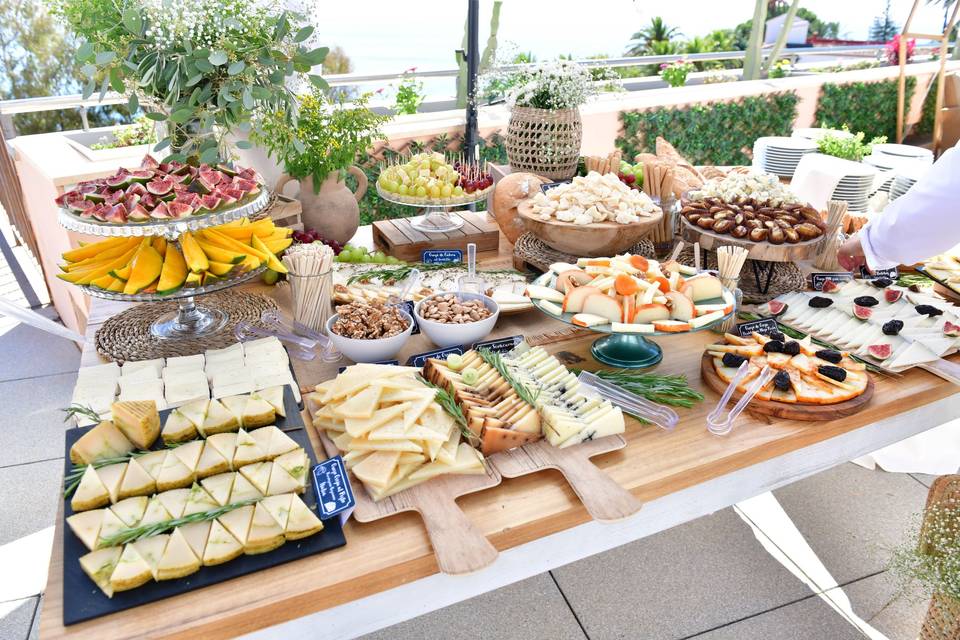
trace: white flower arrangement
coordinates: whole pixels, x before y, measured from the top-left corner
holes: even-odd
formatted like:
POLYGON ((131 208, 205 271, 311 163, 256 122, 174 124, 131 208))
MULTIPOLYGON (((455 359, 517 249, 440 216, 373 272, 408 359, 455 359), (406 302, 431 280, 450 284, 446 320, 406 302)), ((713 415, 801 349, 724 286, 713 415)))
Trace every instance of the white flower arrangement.
POLYGON ((513 72, 514 81, 507 95, 507 103, 509 107, 519 106, 553 110, 570 109, 585 103, 596 91, 592 75, 589 68, 574 62, 565 60, 555 60, 542 63, 535 67, 525 68, 513 72))

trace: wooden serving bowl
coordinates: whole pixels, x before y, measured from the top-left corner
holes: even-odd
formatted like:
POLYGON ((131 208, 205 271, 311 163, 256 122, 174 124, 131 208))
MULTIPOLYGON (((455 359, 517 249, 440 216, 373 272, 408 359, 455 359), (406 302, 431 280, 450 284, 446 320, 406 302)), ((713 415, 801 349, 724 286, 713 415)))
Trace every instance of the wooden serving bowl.
POLYGON ((621 224, 614 222, 600 222, 583 225, 559 221, 555 219, 544 220, 532 212, 533 203, 529 200, 518 204, 517 211, 526 229, 550 247, 558 251, 575 256, 588 257, 609 256, 624 252, 649 234, 661 221, 663 213, 641 218, 637 223, 621 224))

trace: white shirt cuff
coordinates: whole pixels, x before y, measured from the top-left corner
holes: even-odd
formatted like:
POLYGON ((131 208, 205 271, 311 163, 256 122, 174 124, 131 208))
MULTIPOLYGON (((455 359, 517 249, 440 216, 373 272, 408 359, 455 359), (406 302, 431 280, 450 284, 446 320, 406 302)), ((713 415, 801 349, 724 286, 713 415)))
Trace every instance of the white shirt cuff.
POLYGON ((861 245, 867 265, 870 270, 887 269, 899 266, 898 262, 892 262, 882 258, 878 255, 871 241, 871 226, 869 222, 861 230, 859 235, 861 245))

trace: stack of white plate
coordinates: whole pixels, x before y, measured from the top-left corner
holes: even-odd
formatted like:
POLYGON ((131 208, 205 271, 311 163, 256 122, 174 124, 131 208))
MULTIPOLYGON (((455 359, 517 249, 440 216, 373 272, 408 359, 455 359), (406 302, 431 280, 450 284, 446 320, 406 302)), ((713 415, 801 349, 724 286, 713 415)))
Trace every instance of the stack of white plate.
MULTIPOLYGON (((875 190, 890 192, 898 171, 902 170, 911 165, 928 166, 932 161, 932 156, 919 155, 913 156, 888 154, 876 150, 877 144, 872 154, 864 158, 863 163, 876 167, 880 171, 874 185, 875 190)), ((897 147, 906 145, 893 145, 897 147)))
POLYGON ((831 134, 840 138, 851 138, 855 136, 852 133, 842 130, 823 128, 798 128, 793 130, 792 137, 801 138, 816 141, 825 134, 831 134))
POLYGON ((779 136, 760 137, 755 141, 753 149, 754 155, 753 167, 767 173, 771 173, 781 177, 792 177, 800 160, 805 154, 817 151, 817 146, 815 142, 804 138, 779 136))
POLYGON ((933 154, 931 150, 924 148, 911 145, 887 143, 882 144, 876 144, 872 146, 873 156, 886 156, 887 159, 896 162, 900 162, 912 160, 921 162, 927 164, 933 164, 933 154))
POLYGON ((832 199, 846 201, 850 210, 856 212, 867 212, 869 196, 875 191, 873 187, 876 170, 870 167, 871 172, 862 174, 855 172, 848 173, 840 180, 832 195, 832 199))
POLYGON ((892 201, 902 196, 929 170, 930 166, 923 163, 916 162, 902 166, 896 172, 895 177, 890 189, 890 200, 892 201))

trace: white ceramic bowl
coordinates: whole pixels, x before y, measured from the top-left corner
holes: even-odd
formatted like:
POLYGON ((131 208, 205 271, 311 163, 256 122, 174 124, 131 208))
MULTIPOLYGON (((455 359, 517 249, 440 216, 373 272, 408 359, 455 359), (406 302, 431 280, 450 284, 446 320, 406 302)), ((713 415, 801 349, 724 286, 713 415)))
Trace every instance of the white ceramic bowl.
POLYGON ((422 333, 426 335, 432 342, 440 347, 463 345, 468 348, 474 343, 486 337, 493 329, 499 316, 499 306, 494 300, 487 296, 475 293, 442 292, 419 301, 413 310, 422 333), (474 322, 462 324, 443 323, 425 319, 420 312, 421 307, 426 301, 439 296, 447 295, 449 293, 454 294, 462 300, 481 299, 492 315, 484 319, 474 322))
POLYGON ((385 338, 369 339, 355 339, 342 336, 334 332, 332 328, 337 319, 339 314, 335 314, 329 318, 326 327, 326 332, 335 347, 345 356, 355 362, 375 362, 394 359, 412 334, 413 324, 412 319, 406 311, 399 311, 407 321, 408 325, 405 331, 396 335, 385 338))

